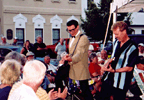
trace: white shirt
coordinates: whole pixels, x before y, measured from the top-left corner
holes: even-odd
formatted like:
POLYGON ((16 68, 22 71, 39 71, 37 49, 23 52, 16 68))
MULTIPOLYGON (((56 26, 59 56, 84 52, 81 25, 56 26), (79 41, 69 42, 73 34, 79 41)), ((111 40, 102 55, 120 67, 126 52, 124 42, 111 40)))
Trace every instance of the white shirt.
MULTIPOLYGON (((74 42, 75 38, 73 38, 72 39, 69 45, 69 49, 71 47, 73 42, 74 42)), ((80 34, 80 29, 77 34, 76 33, 75 37, 79 34, 80 34)))
POLYGON ((23 84, 13 92, 10 96, 8 100, 39 100, 39 99, 36 95, 36 94, 32 88, 24 84, 23 84))
POLYGON ((48 70, 52 70, 55 74, 57 67, 51 64, 49 64, 48 67, 47 71, 48 70))
POLYGON ((144 53, 140 53, 139 51, 139 56, 143 56, 144 58, 144 53))

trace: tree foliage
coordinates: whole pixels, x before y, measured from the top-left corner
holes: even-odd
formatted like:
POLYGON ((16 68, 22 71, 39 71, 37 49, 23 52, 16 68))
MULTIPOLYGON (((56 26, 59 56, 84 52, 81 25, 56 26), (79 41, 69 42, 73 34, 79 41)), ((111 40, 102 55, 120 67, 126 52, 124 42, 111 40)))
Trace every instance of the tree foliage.
MULTIPOLYGON (((112 0, 100 0, 100 4, 99 2, 97 6, 95 3, 90 0, 88 2, 88 8, 89 9, 85 10, 86 17, 84 20, 81 16, 82 25, 81 23, 82 30, 83 29, 87 36, 91 37, 94 40, 100 41, 98 40, 104 40, 106 30, 109 16, 110 12, 109 14, 110 10, 110 2, 111 4, 112 0)), ((132 22, 130 20, 131 18, 131 14, 127 13, 122 13, 116 18, 120 21, 125 20, 125 21, 128 25, 132 22)), ((109 27, 108 39, 111 34, 110 28, 109 27)), ((110 26, 112 25, 112 21, 111 19, 110 26)))
POLYGON ((88 8, 86 11, 85 9, 86 19, 84 19, 81 17, 82 24, 81 25, 82 28, 86 34, 88 36, 95 40, 103 40, 104 38, 107 25, 108 18, 109 16, 109 12, 110 4, 112 0, 101 0, 101 1, 98 5, 98 6, 94 3, 91 1, 88 2, 88 8))

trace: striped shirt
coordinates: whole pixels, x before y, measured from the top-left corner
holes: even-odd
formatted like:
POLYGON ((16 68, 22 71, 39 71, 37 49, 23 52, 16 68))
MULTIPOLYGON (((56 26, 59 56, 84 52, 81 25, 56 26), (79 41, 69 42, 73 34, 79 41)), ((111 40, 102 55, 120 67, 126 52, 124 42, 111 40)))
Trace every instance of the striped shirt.
MULTIPOLYGON (((113 48, 113 52, 111 58, 115 57, 115 59, 112 63, 112 65, 111 63, 112 68, 116 70, 117 69, 123 68, 127 66, 128 67, 134 67, 135 63, 136 65, 136 61, 138 54, 138 50, 137 48, 131 40, 129 39, 126 43, 125 42, 121 48, 120 46, 120 42, 117 40, 114 44, 113 48)), ((118 88, 123 90, 127 90, 129 85, 131 81, 131 79, 133 76, 133 70, 130 72, 121 72, 111 73, 109 72, 105 80, 106 82, 106 80, 111 83, 112 86, 113 84, 113 87, 118 88)))

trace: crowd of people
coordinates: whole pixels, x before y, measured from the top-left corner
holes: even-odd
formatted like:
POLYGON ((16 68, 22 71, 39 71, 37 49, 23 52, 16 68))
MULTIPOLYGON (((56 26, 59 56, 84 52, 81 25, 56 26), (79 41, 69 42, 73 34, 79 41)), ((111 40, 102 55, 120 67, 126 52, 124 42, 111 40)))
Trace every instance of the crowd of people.
MULTIPOLYGON (((69 53, 66 53, 66 48, 63 42, 63 38, 60 39, 60 43, 56 46, 55 51, 57 54, 57 58, 59 62, 58 66, 55 66, 50 63, 51 58, 48 50, 43 42, 41 37, 37 37, 37 43, 31 44, 29 40, 26 41, 20 53, 13 51, 6 55, 5 59, 0 66, 0 99, 5 100, 58 100, 62 100, 66 99, 68 95, 79 94, 81 100, 87 100, 133 100, 128 98, 127 92, 130 91, 133 95, 137 97, 136 100, 141 100, 143 92, 137 84, 138 80, 134 73, 135 71, 143 83, 144 81, 144 44, 140 42, 137 46, 127 35, 128 30, 128 26, 125 22, 121 21, 114 23, 111 29, 116 38, 113 44, 113 51, 110 59, 105 49, 101 50, 99 55, 97 52, 93 52, 94 49, 92 45, 90 45, 88 38, 80 31, 78 22, 75 20, 70 20, 67 24, 67 32, 71 34, 72 38, 71 36, 69 43, 69 53), (44 57, 44 61, 35 60, 35 56, 44 57)), ((6 38, 2 37, 2 44, 7 45, 6 38)), ((16 45, 16 39, 15 37, 13 45, 16 45)))

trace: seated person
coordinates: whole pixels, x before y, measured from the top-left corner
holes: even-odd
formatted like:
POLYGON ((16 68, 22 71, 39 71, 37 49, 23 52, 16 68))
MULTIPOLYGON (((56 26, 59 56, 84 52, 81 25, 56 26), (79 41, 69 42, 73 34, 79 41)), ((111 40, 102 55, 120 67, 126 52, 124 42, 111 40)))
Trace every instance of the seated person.
MULTIPOLYGON (((93 45, 89 45, 88 53, 88 57, 90 56, 94 49, 93 45)), ((88 64, 90 64, 90 62, 89 57, 88 60, 88 64)))
POLYGON ((50 63, 50 56, 48 55, 46 55, 44 59, 44 61, 46 65, 47 69, 46 67, 47 74, 46 75, 50 82, 53 83, 55 82, 55 79, 57 67, 51 64, 50 63))
POLYGON ((34 60, 34 53, 30 51, 26 54, 26 57, 27 61, 34 60))
POLYGON ((0 100, 7 100, 9 93, 13 85, 16 81, 18 81, 20 74, 20 72, 21 64, 15 60, 11 60, 13 59, 9 60, 5 60, 0 67, 0 77, 1 75, 0 79, 2 84, 0 86, 0 100))
POLYGON ((17 46, 18 44, 17 45, 18 38, 16 36, 13 40, 13 41, 12 45, 17 46))
POLYGON ((98 64, 102 67, 107 60, 108 58, 107 51, 105 50, 101 50, 99 59, 98 60, 98 64))
POLYGON ((35 54, 36 57, 43 57, 48 54, 48 49, 45 44, 46 43, 41 42, 43 41, 42 38, 43 37, 38 36, 36 40, 37 40, 37 43, 34 44, 35 54))
POLYGON ((138 64, 136 65, 137 71, 143 83, 144 81, 144 57, 143 56, 139 56, 138 64))
POLYGON ((142 43, 140 43, 138 44, 139 56, 143 56, 144 58, 144 44, 142 43))
POLYGON ((14 86, 12 89, 12 90, 9 95, 9 99, 7 100, 18 100, 15 98, 19 98, 19 100, 23 99, 44 100, 54 100, 58 98, 65 99, 67 95, 67 91, 66 87, 63 93, 60 92, 60 88, 58 92, 54 91, 54 89, 51 90, 47 96, 46 90, 45 92, 42 88, 39 87, 41 82, 44 77, 44 76, 46 69, 44 65, 44 63, 43 65, 40 61, 34 60, 32 61, 27 62, 24 68, 24 79, 20 82, 19 82, 14 85, 17 85, 16 87, 14 86), (32 74, 35 73, 35 75, 32 74), (40 70, 37 70, 38 69, 40 70))
POLYGON ((6 37, 4 36, 1 37, 2 42, 0 42, 0 45, 8 46, 10 44, 6 42, 6 37))
POLYGON ((20 53, 26 55, 28 53, 26 52, 32 51, 30 52, 34 52, 34 49, 33 44, 31 44, 29 40, 25 40, 27 41, 25 42, 23 47, 20 53))
MULTIPOLYGON (((98 64, 98 59, 96 54, 95 53, 91 53, 90 58, 89 56, 90 60, 89 70, 91 77, 92 78, 97 77, 101 75, 101 71, 100 73, 101 68, 98 64)), ((93 89, 95 90, 92 91, 92 94, 96 93, 96 91, 100 91, 100 89, 101 81, 99 80, 98 79, 95 85, 97 87, 93 89)))

